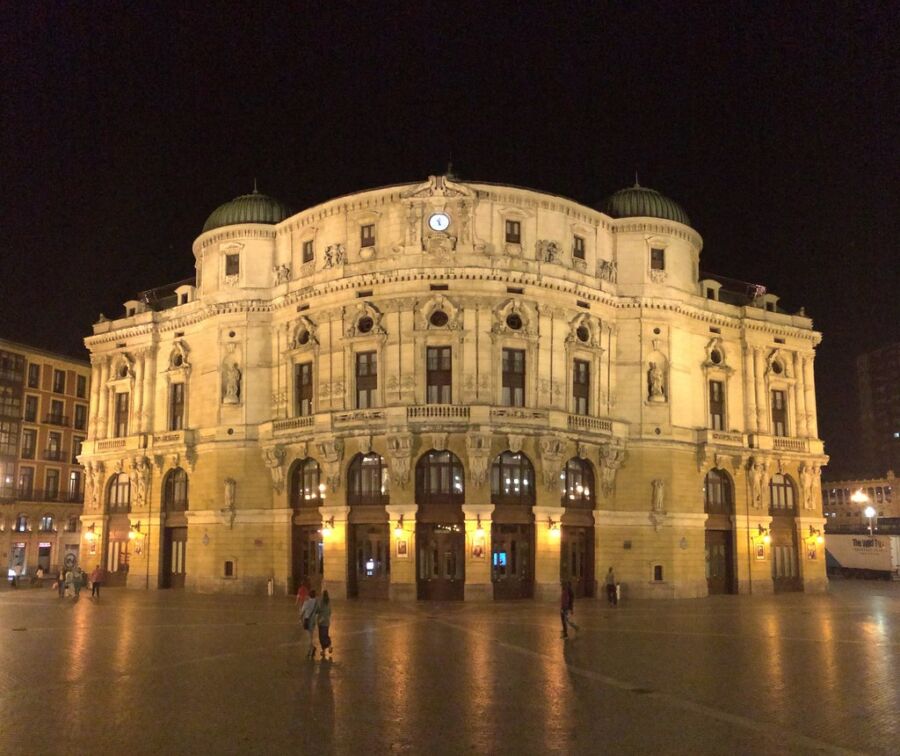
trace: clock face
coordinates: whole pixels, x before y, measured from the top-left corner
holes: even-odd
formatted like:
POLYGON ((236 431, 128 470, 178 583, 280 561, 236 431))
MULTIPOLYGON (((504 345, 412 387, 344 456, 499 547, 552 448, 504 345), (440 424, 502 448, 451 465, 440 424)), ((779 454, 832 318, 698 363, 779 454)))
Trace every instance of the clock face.
POLYGON ((444 213, 436 213, 431 215, 428 221, 430 228, 436 231, 444 231, 450 226, 450 219, 448 215, 444 213))

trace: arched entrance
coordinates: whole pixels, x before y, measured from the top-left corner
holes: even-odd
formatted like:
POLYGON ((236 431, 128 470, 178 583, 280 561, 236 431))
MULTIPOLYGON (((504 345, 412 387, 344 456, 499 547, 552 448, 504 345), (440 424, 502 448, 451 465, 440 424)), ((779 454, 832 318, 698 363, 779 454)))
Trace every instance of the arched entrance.
POLYGON ((709 594, 726 594, 735 592, 734 545, 733 517, 734 511, 734 490, 731 478, 723 469, 711 469, 707 474, 704 481, 704 493, 705 511, 708 516, 706 523, 705 540, 706 575, 709 594))
POLYGON ((560 563, 560 580, 570 582, 576 597, 591 597, 595 595, 594 541, 594 517, 595 497, 594 474, 592 466, 587 460, 577 457, 568 460, 560 474, 561 506, 565 508, 561 526, 560 563))
POLYGON ((130 502, 131 488, 129 476, 125 473, 113 474, 107 488, 107 509, 109 516, 106 543, 106 584, 110 586, 122 586, 126 585, 129 568, 130 552, 130 541, 128 537, 130 530, 130 502))
POLYGON ((535 503, 535 478, 533 465, 527 455, 505 451, 494 460, 491 469, 491 501, 494 506, 492 526, 491 573, 495 599, 532 598, 534 589, 534 519, 532 507, 535 503))
POLYGON ((418 507, 416 527, 417 562, 417 594, 419 599, 432 600, 463 600, 465 585, 465 528, 462 507, 464 500, 464 474, 462 465, 457 456, 448 451, 430 450, 419 459, 416 468, 416 500, 418 507))
POLYGON ((799 572, 797 536, 795 523, 796 509, 796 488, 790 476, 778 473, 772 476, 770 483, 770 514, 772 518, 770 528, 771 542, 770 547, 772 566, 773 587, 775 592, 801 591, 802 583, 799 572))
POLYGON ((163 486, 163 510, 165 514, 165 525, 163 533, 162 566, 160 578, 160 587, 165 588, 180 589, 184 588, 186 573, 186 553, 188 534, 186 514, 188 507, 188 476, 182 468, 178 467, 171 470, 166 476, 163 486))
POLYGON ((322 495, 324 491, 319 466, 315 459, 306 458, 296 461, 291 467, 289 481, 289 495, 292 511, 291 542, 292 546, 291 557, 292 568, 291 581, 291 589, 295 594, 301 584, 305 584, 309 589, 320 590, 323 574, 323 543, 320 524, 321 518, 318 508, 322 503, 322 495))
POLYGON ((388 599, 390 583, 390 535, 385 506, 389 504, 388 471, 383 459, 378 453, 356 454, 348 467, 348 504, 350 508, 350 519, 348 527, 348 595, 361 598, 388 599))

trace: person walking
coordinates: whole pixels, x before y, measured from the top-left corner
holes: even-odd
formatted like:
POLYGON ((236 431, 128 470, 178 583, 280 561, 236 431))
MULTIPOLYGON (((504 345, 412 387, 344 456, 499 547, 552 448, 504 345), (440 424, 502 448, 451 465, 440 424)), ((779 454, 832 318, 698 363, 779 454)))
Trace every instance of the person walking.
POLYGON ((329 633, 332 609, 330 603, 330 599, 327 589, 322 594, 321 600, 318 607, 317 617, 319 641, 321 652, 321 658, 325 659, 327 650, 329 658, 333 658, 333 649, 329 633))
POLYGON ((66 582, 66 574, 64 568, 61 567, 58 573, 56 586, 58 590, 58 594, 59 598, 63 598, 65 596, 66 582))
POLYGON ((611 606, 616 607, 618 602, 618 595, 616 577, 612 566, 610 566, 606 575, 605 582, 608 601, 611 606))
POLYGON ((74 572, 72 567, 65 572, 65 596, 67 597, 74 593, 74 572))
POLYGON ((74 591, 76 600, 80 597, 80 591, 84 583, 85 574, 80 567, 76 567, 74 571, 73 580, 74 591))
POLYGON ((314 637, 316 630, 316 615, 319 609, 319 603, 317 599, 315 590, 311 590, 308 597, 304 602, 300 610, 300 615, 301 623, 309 638, 309 646, 307 651, 306 658, 314 659, 316 650, 314 637))
POLYGON ((570 615, 574 613, 574 593, 570 581, 564 581, 562 585, 560 607, 560 614, 562 629, 561 638, 568 638, 568 627, 572 627, 577 631, 579 630, 578 626, 572 621, 570 615))
POLYGON ((99 599, 100 595, 100 590, 104 577, 104 572, 101 566, 98 563, 90 575, 91 587, 91 597, 99 599))
POLYGON ((302 607, 306 600, 309 596, 309 588, 307 585, 305 580, 302 580, 299 586, 296 594, 295 605, 298 605, 302 607))

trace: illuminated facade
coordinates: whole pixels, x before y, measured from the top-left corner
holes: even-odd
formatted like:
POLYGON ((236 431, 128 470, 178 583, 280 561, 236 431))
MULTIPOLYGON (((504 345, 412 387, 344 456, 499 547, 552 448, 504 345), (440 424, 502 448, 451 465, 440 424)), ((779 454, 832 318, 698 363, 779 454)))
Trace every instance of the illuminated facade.
POLYGON ((84 454, 90 490, 83 521, 113 570, 127 564, 127 585, 231 592, 292 591, 301 579, 339 596, 478 599, 557 596, 561 578, 590 596, 611 564, 629 597, 694 597, 722 591, 824 590, 824 554, 804 542, 810 526, 823 527, 819 470, 827 459, 817 433, 813 360, 820 337, 806 316, 781 312, 776 297, 760 290, 736 292, 698 271, 702 241, 677 203, 639 185, 616 193, 601 210, 537 191, 436 176, 424 182, 350 194, 293 215, 265 194, 245 195, 215 210, 195 243, 196 280, 127 302, 125 317, 98 322, 87 342, 94 369, 90 431, 84 454))

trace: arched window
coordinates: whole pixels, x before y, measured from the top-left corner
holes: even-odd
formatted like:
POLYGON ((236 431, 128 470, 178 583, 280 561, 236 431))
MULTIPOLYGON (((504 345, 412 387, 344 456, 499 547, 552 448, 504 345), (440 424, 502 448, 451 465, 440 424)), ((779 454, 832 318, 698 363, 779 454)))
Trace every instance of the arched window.
POLYGON ((348 469, 348 505, 385 505, 389 503, 388 477, 388 471, 381 456, 376 453, 371 453, 366 455, 358 454, 353 458, 348 469))
POLYGON ((45 514, 40 521, 39 530, 47 532, 54 530, 54 520, 53 516, 49 514, 45 514))
POLYGON ((308 507, 316 507, 321 505, 325 487, 320 481, 320 468, 317 462, 311 458, 306 458, 293 463, 290 480, 290 500, 293 508, 308 507))
POLYGON ((186 473, 182 468, 179 467, 172 470, 167 474, 164 485, 164 492, 163 505, 166 512, 175 512, 186 511, 188 508, 188 477, 186 473))
POLYGON ((594 474, 589 461, 576 457, 569 459, 560 474, 561 492, 561 507, 594 509, 594 474))
POLYGON ((464 500, 464 473, 462 464, 456 455, 448 451, 441 451, 431 450, 422 456, 419 460, 416 467, 416 500, 421 503, 444 504, 462 504, 464 500))
POLYGON ((770 486, 770 510, 772 513, 787 514, 793 514, 795 507, 795 491, 793 482, 789 476, 777 473, 771 477, 770 486))
POLYGON ((707 473, 704 484, 705 513, 710 514, 721 514, 728 515, 734 512, 733 489, 730 477, 723 469, 712 469, 707 473))
POLYGON ((130 511, 130 495, 131 491, 130 480, 127 474, 120 473, 113 476, 109 483, 107 494, 107 501, 109 512, 126 512, 130 511))
POLYGON ((508 450, 501 453, 494 461, 491 468, 491 501, 495 504, 513 504, 534 505, 535 501, 534 471, 532 463, 527 456, 521 453, 514 453, 508 450))
POLYGON ((14 531, 21 532, 26 532, 28 528, 28 520, 27 515, 23 514, 19 514, 16 519, 14 527, 14 531))

